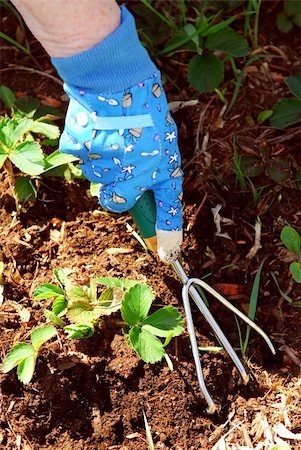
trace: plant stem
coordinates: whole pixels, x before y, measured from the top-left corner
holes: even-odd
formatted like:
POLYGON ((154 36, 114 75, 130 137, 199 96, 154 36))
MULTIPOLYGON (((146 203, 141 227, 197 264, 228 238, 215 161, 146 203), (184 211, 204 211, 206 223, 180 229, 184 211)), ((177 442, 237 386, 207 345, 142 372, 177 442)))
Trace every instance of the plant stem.
POLYGON ((10 161, 8 157, 5 161, 4 166, 3 166, 6 173, 7 173, 9 185, 12 193, 12 195, 14 198, 16 206, 16 211, 20 210, 19 209, 19 203, 15 190, 15 178, 11 161, 10 161))

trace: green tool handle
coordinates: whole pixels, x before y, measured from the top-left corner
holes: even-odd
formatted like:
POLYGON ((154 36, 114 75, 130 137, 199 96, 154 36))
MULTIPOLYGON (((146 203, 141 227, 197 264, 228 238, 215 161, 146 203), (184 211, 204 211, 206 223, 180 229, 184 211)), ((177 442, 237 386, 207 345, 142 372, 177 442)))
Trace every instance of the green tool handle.
POLYGON ((141 235, 144 239, 149 249, 156 252, 156 231, 155 227, 156 219, 156 206, 153 192, 149 190, 145 192, 132 208, 129 211, 140 232, 141 235))

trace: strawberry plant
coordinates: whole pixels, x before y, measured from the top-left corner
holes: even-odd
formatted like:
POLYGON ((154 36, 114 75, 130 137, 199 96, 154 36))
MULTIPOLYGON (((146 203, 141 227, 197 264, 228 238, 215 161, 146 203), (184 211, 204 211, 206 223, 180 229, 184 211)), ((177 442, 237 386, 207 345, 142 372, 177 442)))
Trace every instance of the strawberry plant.
POLYGON ((58 139, 60 132, 58 127, 50 122, 62 116, 61 112, 52 107, 41 105, 37 99, 27 97, 23 97, 16 99, 14 94, 10 89, 5 86, 0 86, 0 99, 3 103, 6 109, 7 113, 0 116, 0 169, 4 168, 8 175, 13 194, 17 200, 23 202, 36 199, 37 193, 37 181, 41 176, 50 175, 63 175, 55 172, 60 168, 68 166, 71 170, 75 171, 75 167, 69 165, 78 158, 69 155, 62 154, 57 150, 48 155, 44 152, 44 146, 50 147, 58 144, 58 139))
POLYGON ((96 328, 102 326, 104 322, 104 317, 121 309, 121 314, 125 323, 124 330, 129 344, 145 362, 155 363, 166 356, 165 348, 173 337, 182 334, 182 319, 176 308, 169 306, 161 308, 152 314, 148 315, 154 297, 150 287, 137 281, 107 277, 91 279, 89 284, 81 287, 72 283, 64 270, 56 269, 53 274, 59 284, 44 283, 35 290, 33 296, 36 301, 53 298, 52 308, 43 310, 45 317, 55 325, 62 328, 66 334, 68 339, 88 338, 94 334, 96 328), (102 292, 98 292, 100 284, 106 287, 102 292), (165 338, 163 344, 158 338, 165 338))
POLYGON ((148 315, 153 299, 153 294, 150 288, 146 285, 136 284, 127 291, 124 296, 121 307, 121 313, 124 320, 128 326, 127 337, 130 344, 141 358, 146 362, 153 363, 161 360, 166 355, 165 348, 168 344, 173 336, 179 336, 182 332, 182 320, 180 315, 176 308, 169 306, 163 307, 150 315, 148 315), (158 337, 165 338, 165 342, 163 344, 158 337))
POLYGON ((25 384, 28 384, 32 378, 35 370, 36 362, 41 346, 56 335, 56 329, 52 326, 47 325, 45 326, 40 326, 31 333, 31 344, 23 342, 15 344, 5 358, 2 365, 1 369, 3 373, 7 373, 17 367, 17 373, 19 380, 25 384))

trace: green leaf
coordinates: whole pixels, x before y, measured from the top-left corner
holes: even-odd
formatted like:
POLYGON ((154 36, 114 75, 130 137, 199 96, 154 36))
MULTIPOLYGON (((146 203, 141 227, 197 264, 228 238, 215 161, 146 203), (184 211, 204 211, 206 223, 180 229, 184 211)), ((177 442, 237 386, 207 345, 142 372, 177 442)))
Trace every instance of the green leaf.
POLYGON ((143 320, 142 324, 142 328, 150 333, 160 337, 168 337, 171 332, 175 336, 179 336, 183 330, 182 323, 182 319, 180 314, 177 309, 172 306, 167 306, 160 309, 149 316, 143 320))
POLYGON ((52 310, 55 315, 60 316, 66 313, 67 307, 68 307, 68 303, 64 295, 60 295, 62 296, 58 296, 54 301, 52 306, 52 310))
POLYGON ((195 55, 191 60, 188 67, 188 80, 191 85, 197 90, 201 93, 212 92, 220 85, 223 80, 224 76, 224 67, 222 63, 213 53, 209 52, 204 52, 203 55, 195 55))
POLYGON ((280 294, 287 302, 292 303, 292 299, 286 294, 281 290, 283 289, 281 289, 276 276, 275 273, 271 271, 270 273, 277 287, 280 294))
POLYGON ((76 301, 68 309, 67 315, 69 319, 77 323, 80 323, 85 324, 90 323, 94 320, 98 319, 101 314, 100 313, 97 309, 98 308, 93 308, 89 303, 82 301, 76 301))
POLYGON ((291 93, 300 99, 301 99, 301 73, 300 71, 297 75, 288 77, 285 81, 291 93))
POLYGON ((38 122, 45 121, 53 121, 63 117, 64 115, 60 110, 54 107, 47 105, 42 105, 40 103, 33 117, 34 119, 40 121, 38 122))
POLYGON ((154 297, 152 291, 147 285, 138 284, 133 286, 130 290, 126 292, 121 306, 121 313, 123 318, 130 326, 134 326, 146 318, 152 303, 154 297))
POLYGON ((0 98, 3 102, 6 108, 6 109, 10 110, 14 104, 16 100, 15 96, 12 90, 7 87, 3 85, 1 85, 0 88, 0 98))
POLYGON ((33 346, 30 345, 26 343, 16 343, 18 344, 14 345, 5 358, 2 365, 1 370, 4 374, 8 372, 18 365, 19 365, 22 360, 32 356, 35 354, 35 350, 34 350, 33 346))
POLYGON ((65 286, 65 289, 68 301, 73 303, 74 302, 79 302, 77 301, 89 303, 90 300, 88 296, 84 290, 79 286, 73 285, 70 283, 65 286))
POLYGON ((107 286, 108 287, 119 288, 123 290, 128 290, 132 287, 140 283, 139 282, 139 281, 124 279, 126 278, 120 279, 112 277, 98 277, 93 279, 95 283, 96 283, 107 286))
POLYGON ((99 196, 99 192, 102 185, 99 183, 91 182, 90 185, 90 193, 93 198, 94 196, 98 198, 99 196))
POLYGON ((121 303, 120 301, 116 301, 114 297, 114 292, 113 288, 108 288, 110 289, 107 289, 103 292, 98 300, 98 303, 95 309, 96 310, 98 311, 100 315, 109 315, 117 311, 121 308, 121 303))
POLYGON ((4 135, 1 140, 6 146, 12 150, 14 146, 21 142, 23 139, 24 134, 28 133, 33 122, 31 119, 24 118, 18 119, 14 117, 10 119, 7 119, 1 123, 1 130, 4 135))
POLYGON ((44 169, 44 158, 43 153, 41 148, 37 142, 33 141, 34 142, 24 142, 11 151, 9 157, 12 162, 18 169, 26 174, 33 176, 38 175, 42 173, 44 169))
POLYGON ((113 300, 113 288, 109 288, 102 292, 102 293, 98 300, 99 304, 101 304, 103 307, 110 306, 113 300))
POLYGON ((33 296, 36 300, 41 300, 64 295, 64 291, 59 287, 53 284, 49 283, 45 283, 41 285, 34 291, 33 296))
POLYGON ((278 102, 274 107, 274 113, 271 119, 272 126, 280 128, 284 128, 291 125, 295 124, 301 120, 301 99, 297 99, 293 98, 294 99, 283 99, 278 102))
POLYGON ((272 158, 269 162, 269 164, 266 169, 267 173, 271 179, 279 183, 286 181, 290 178, 290 165, 288 160, 281 158, 272 158))
POLYGON ((31 131, 34 133, 38 134, 43 135, 51 139, 55 139, 59 137, 60 133, 59 127, 55 125, 41 122, 37 121, 34 121, 31 127, 31 131))
POLYGON ((25 96, 16 100, 15 105, 16 109, 14 113, 15 117, 26 117, 32 119, 39 105, 39 100, 35 98, 25 96))
POLYGON ((31 334, 31 341, 34 348, 34 349, 38 352, 41 346, 56 335, 56 330, 53 326, 47 325, 45 326, 41 326, 34 330, 31 334))
POLYGON ((54 269, 53 272, 54 275, 57 280, 62 288, 65 289, 65 287, 71 283, 66 272, 62 269, 54 269))
POLYGON ((286 33, 287 33, 292 30, 293 26, 293 24, 287 17, 284 13, 280 13, 277 17, 276 21, 277 25, 277 26, 281 32, 286 33))
POLYGON ((184 29, 187 35, 190 36, 192 41, 195 45, 197 52, 200 52, 199 37, 196 30, 195 26, 189 23, 184 26, 184 29))
MULTIPOLYGON (((301 28, 301 12, 299 12, 295 14, 292 19, 293 23, 296 25, 300 28, 301 28)), ((300 5, 299 3, 299 7, 300 9, 300 5)))
POLYGON ((205 45, 209 50, 216 50, 224 52, 230 55, 235 57, 239 57, 246 56, 249 50, 247 42, 245 39, 232 29, 227 27, 222 30, 213 34, 210 34, 207 39, 205 45))
POLYGON ((299 262, 295 261, 290 264, 289 269, 292 274, 293 279, 297 282, 300 283, 301 283, 301 267, 299 262))
POLYGON ((69 339, 78 339, 91 337, 94 333, 94 328, 93 324, 78 324, 74 325, 70 325, 65 327, 64 330, 66 332, 68 340, 69 339))
POLYGON ((282 230, 280 236, 280 238, 282 242, 286 247, 289 251, 296 255, 298 255, 300 251, 301 243, 301 239, 300 235, 293 227, 289 226, 285 226, 282 230))
POLYGON ((258 114, 257 119, 257 123, 260 124, 264 123, 267 120, 274 114, 274 111, 272 110, 265 110, 258 114))
POLYGON ((292 16, 298 12, 300 8, 300 2, 295 0, 293 1, 287 1, 283 3, 283 9, 286 15, 290 17, 291 16, 292 16))
POLYGON ((134 349, 141 358, 144 361, 148 363, 155 363, 161 360, 165 353, 163 346, 160 340, 147 331, 135 326, 129 331, 129 336, 130 342, 134 349))
POLYGON ((16 178, 15 183, 15 191, 19 201, 23 203, 27 202, 28 201, 35 201, 37 196, 37 192, 29 176, 20 176, 16 178))
POLYGON ((45 158, 45 172, 48 170, 64 165, 70 162, 78 161, 78 158, 72 155, 66 154, 61 153, 58 149, 45 158))
POLYGON ((33 376, 35 370, 36 360, 37 355, 36 354, 34 355, 29 357, 21 361, 19 365, 18 366, 17 371, 18 379, 24 384, 28 384, 31 380, 33 376))
POLYGON ((263 171, 264 167, 263 161, 259 158, 255 156, 242 155, 240 158, 240 166, 243 176, 248 177, 252 177, 260 175, 263 171))
POLYGON ((45 316, 47 320, 51 321, 52 323, 58 326, 64 326, 65 324, 63 320, 59 317, 52 311, 47 309, 46 309, 43 311, 45 316))

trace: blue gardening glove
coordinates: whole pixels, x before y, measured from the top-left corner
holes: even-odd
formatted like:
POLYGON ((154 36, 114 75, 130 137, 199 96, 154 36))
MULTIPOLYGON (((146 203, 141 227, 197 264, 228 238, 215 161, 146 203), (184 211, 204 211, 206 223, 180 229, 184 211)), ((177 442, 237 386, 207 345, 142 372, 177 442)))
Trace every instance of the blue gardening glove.
POLYGON ((180 167, 181 159, 177 141, 177 126, 170 115, 159 72, 139 41, 133 17, 125 7, 121 7, 121 23, 118 29, 98 45, 82 53, 66 58, 53 58, 52 61, 65 82, 65 89, 70 99, 64 130, 60 142, 60 151, 77 156, 80 160, 80 166, 87 179, 101 185, 99 196, 100 203, 105 209, 115 212, 123 212, 131 209, 146 190, 153 190, 156 203, 156 229, 158 244, 158 254, 163 261, 170 262, 177 258, 182 241, 182 171, 180 167))

